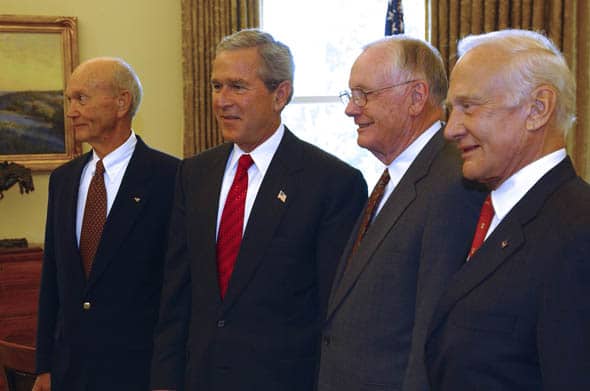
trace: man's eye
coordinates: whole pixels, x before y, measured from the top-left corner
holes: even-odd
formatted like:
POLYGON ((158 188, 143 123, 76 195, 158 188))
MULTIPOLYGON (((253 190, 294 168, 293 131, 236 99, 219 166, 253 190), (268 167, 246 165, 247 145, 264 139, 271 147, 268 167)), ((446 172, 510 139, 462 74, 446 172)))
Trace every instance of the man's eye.
POLYGON ((469 103, 467 103, 462 105, 462 110, 465 114, 469 115, 474 113, 477 107, 477 105, 469 103))
POLYGON ((79 95, 78 98, 78 100, 82 105, 88 102, 88 96, 84 95, 79 95))
POLYGON ((246 90, 246 87, 244 85, 238 84, 232 84, 231 87, 231 89, 237 92, 242 92, 246 90))
POLYGON ((218 91, 221 90, 221 84, 219 83, 212 83, 211 86, 212 84, 212 88, 214 91, 218 91))

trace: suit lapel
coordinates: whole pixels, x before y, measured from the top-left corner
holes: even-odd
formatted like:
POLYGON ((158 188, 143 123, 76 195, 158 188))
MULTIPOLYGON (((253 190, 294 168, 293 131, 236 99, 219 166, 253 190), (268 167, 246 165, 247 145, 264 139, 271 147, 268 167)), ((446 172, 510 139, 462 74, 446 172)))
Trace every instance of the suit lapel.
POLYGON ((143 210, 149 204, 150 188, 150 181, 153 163, 149 156, 149 149, 138 136, 136 147, 130 160, 111 210, 108 215, 89 278, 87 289, 91 287, 100 277, 112 259, 117 250, 121 246, 143 210))
POLYGON ((67 268, 72 274, 72 279, 80 281, 85 281, 86 279, 82 265, 82 261, 79 250, 76 231, 78 197, 80 182, 82 171, 92 156, 92 151, 84 155, 79 159, 75 160, 74 164, 71 168, 71 174, 67 176, 73 178, 69 183, 65 191, 65 196, 63 197, 66 201, 64 209, 63 221, 65 222, 63 240, 68 241, 64 244, 64 248, 68 250, 71 256, 66 258, 72 263, 67 268))
POLYGON ((575 172, 569 158, 566 159, 544 176, 515 206, 486 240, 482 246, 474 255, 470 261, 465 263, 452 279, 447 290, 440 299, 430 325, 429 334, 433 332, 444 319, 458 301, 487 279, 505 262, 524 245, 526 241, 524 231, 526 225, 536 218, 547 198, 566 181, 575 177, 575 172))
POLYGON ((223 303, 222 311, 230 308, 240 294, 248 284, 261 262, 266 251, 269 247, 275 231, 281 220, 284 212, 288 206, 291 199, 297 196, 293 191, 290 179, 291 174, 302 168, 302 152, 299 147, 301 142, 286 128, 284 135, 266 173, 255 200, 246 228, 238 256, 223 303), (277 196, 281 191, 289 196, 283 203, 277 196))
MULTIPOLYGON (((370 227, 354 255, 349 259, 351 247, 350 242, 339 264, 344 265, 348 263, 346 270, 339 271, 340 280, 336 280, 328 308, 328 317, 334 312, 337 306, 341 303, 372 259, 373 255, 385 237, 397 223, 399 219, 416 198, 417 193, 416 189, 417 185, 428 173, 435 157, 444 146, 444 139, 441 130, 431 139, 419 154, 388 199, 370 227)), ((354 241, 358 231, 358 223, 351 240, 354 241)))

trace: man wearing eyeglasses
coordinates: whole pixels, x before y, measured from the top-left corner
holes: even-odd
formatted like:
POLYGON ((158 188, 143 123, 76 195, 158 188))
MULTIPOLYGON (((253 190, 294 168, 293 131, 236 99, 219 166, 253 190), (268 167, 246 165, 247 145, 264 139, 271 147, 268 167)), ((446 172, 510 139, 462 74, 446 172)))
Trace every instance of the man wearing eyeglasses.
POLYGON ((425 334, 435 305, 448 280, 465 260, 483 196, 474 186, 462 180, 460 159, 455 148, 444 140, 442 120, 444 116, 443 100, 446 95, 448 82, 439 52, 423 41, 403 36, 393 36, 369 44, 355 61, 349 79, 350 90, 342 93, 347 115, 353 118, 358 128, 358 144, 372 152, 384 165, 384 170, 347 244, 334 280, 323 330, 318 391, 399 390, 426 390, 427 385, 423 356, 425 334))

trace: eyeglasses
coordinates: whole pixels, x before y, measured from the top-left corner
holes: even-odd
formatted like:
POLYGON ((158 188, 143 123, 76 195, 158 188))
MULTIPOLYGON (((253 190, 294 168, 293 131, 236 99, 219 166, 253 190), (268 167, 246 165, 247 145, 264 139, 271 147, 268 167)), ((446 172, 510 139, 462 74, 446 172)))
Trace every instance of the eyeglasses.
POLYGON ((367 103, 367 97, 368 95, 407 84, 417 81, 419 79, 414 79, 408 81, 388 86, 365 91, 357 88, 354 88, 350 90, 342 91, 339 95, 340 100, 344 105, 348 105, 351 100, 356 106, 360 107, 364 107, 367 103))

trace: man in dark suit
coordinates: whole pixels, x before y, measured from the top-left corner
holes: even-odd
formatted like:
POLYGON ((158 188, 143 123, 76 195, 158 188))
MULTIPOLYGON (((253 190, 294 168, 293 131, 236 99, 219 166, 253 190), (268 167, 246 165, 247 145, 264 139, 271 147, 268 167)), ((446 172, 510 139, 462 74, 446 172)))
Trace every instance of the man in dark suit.
POLYGON ((345 113, 352 117, 358 126, 358 144, 372 152, 386 167, 346 247, 332 288, 323 335, 318 390, 323 391, 396 390, 424 390, 427 385, 422 353, 425 333, 437 298, 450 277, 462 264, 456 260, 466 257, 468 249, 467 239, 472 232, 464 226, 474 224, 481 195, 463 183, 460 168, 460 159, 454 148, 443 139, 441 119, 443 115, 442 102, 447 92, 447 80, 440 54, 426 42, 403 36, 394 36, 369 44, 353 64, 349 81, 350 91, 342 94, 347 104, 345 113), (383 193, 379 200, 372 201, 381 188, 383 193))
POLYGON ((255 30, 244 30, 225 38, 218 46, 212 72, 213 109, 224 138, 230 142, 183 161, 179 170, 171 226, 171 246, 167 256, 161 311, 157 329, 151 388, 199 391, 224 390, 256 391, 265 390, 300 391, 313 389, 318 355, 319 329, 335 267, 351 229, 366 199, 366 185, 360 172, 319 149, 296 138, 281 122, 281 112, 292 96, 293 62, 290 50, 268 34, 255 30), (228 236, 226 214, 234 219, 228 236))
POLYGON ((173 180, 178 163, 177 159, 149 148, 131 129, 132 119, 141 101, 141 85, 132 68, 122 60, 114 58, 96 58, 82 64, 71 74, 66 93, 69 105, 67 116, 72 122, 76 138, 92 145, 92 151, 56 169, 50 177, 47 223, 40 296, 37 344, 37 378, 34 391, 105 390, 137 391, 148 389, 154 325, 157 319, 168 225, 173 196, 173 180), (96 216, 103 224, 89 217, 97 210, 96 216), (105 170, 101 176, 93 173, 105 170))
POLYGON ((573 124, 575 108, 575 81, 562 55, 548 39, 537 33, 520 30, 506 30, 466 38, 459 43, 460 58, 453 70, 448 98, 453 110, 444 134, 455 141, 463 154, 463 175, 487 185, 491 191, 477 226, 470 257, 453 279, 439 302, 430 328, 426 353, 429 377, 433 390, 590 390, 590 232, 590 186, 577 177, 565 149, 565 133, 573 124))

